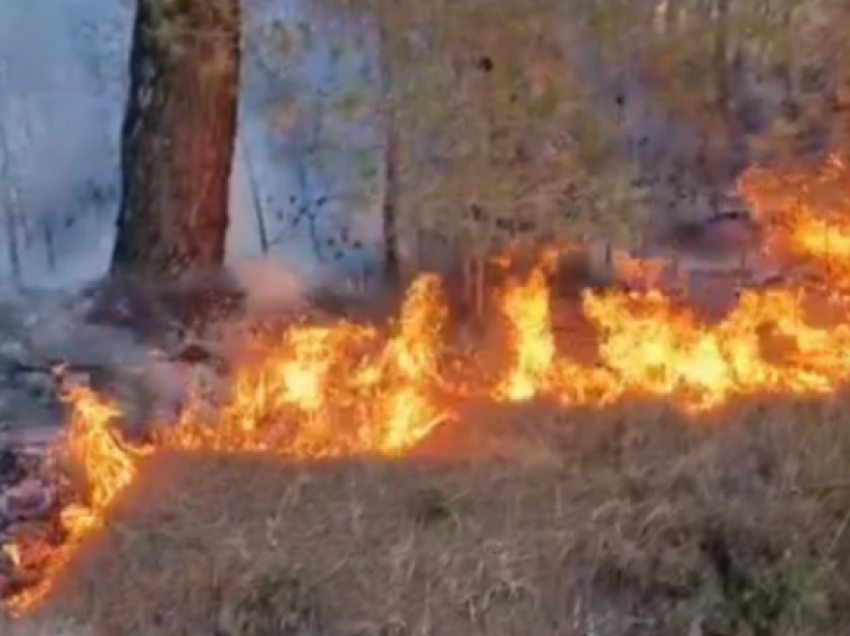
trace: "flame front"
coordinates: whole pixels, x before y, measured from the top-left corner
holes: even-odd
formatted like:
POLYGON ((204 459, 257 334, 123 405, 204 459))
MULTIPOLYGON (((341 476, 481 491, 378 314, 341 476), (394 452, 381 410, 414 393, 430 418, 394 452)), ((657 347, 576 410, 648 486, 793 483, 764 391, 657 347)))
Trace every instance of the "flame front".
MULTIPOLYGON (((526 279, 509 285, 499 294, 500 310, 507 326, 496 382, 482 380, 472 388, 453 383, 443 372, 450 324, 440 279, 430 274, 412 283, 397 321, 387 329, 347 322, 293 326, 270 338, 258 338, 233 377, 228 394, 214 408, 198 396, 187 405, 177 422, 159 430, 157 446, 175 449, 256 452, 303 457, 322 457, 358 454, 404 455, 453 415, 450 403, 469 394, 487 395, 501 402, 519 402, 546 395, 565 405, 605 405, 632 395, 667 399, 690 413, 699 413, 744 396, 762 393, 825 395, 850 380, 850 316, 845 292, 850 290, 850 200, 847 196, 848 171, 842 162, 831 159, 821 176, 780 175, 757 168, 747 172, 740 186, 765 227, 765 251, 805 270, 803 278, 790 277, 785 287, 743 290, 736 307, 717 323, 707 324, 692 310, 656 290, 585 292, 580 309, 596 346, 596 360, 586 362, 554 333, 551 314, 558 310, 546 280, 551 258, 526 279)), ((51 554, 41 582, 12 600, 10 606, 19 613, 32 607, 50 591, 56 578, 83 537, 100 527, 106 512, 137 475, 137 457, 148 451, 126 447, 109 427, 119 412, 90 391, 78 388, 68 395, 73 408, 67 450, 88 476, 86 503, 68 507, 61 518, 68 537, 63 548, 51 554)), ((628 275, 649 277, 647 288, 659 277, 659 263, 643 268, 632 258, 628 275)), ((7 552, 24 563, 29 545, 8 546, 7 552)), ((471 370, 476 368, 476 355, 450 352, 471 370)))

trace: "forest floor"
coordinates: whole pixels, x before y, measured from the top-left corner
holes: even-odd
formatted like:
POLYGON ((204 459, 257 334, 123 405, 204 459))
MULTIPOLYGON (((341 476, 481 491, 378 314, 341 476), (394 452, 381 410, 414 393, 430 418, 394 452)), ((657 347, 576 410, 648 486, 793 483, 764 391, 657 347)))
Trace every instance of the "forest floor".
POLYGON ((542 403, 513 408, 469 403, 459 421, 444 428, 402 461, 371 458, 297 463, 253 456, 161 453, 142 464, 140 477, 111 513, 108 523, 78 554, 42 615, 83 616, 94 634, 220 634, 224 636, 446 634, 529 635, 817 635, 847 633, 850 560, 850 400, 841 397, 827 402, 760 400, 732 406, 697 423, 660 404, 625 404, 605 410, 566 410, 542 403))

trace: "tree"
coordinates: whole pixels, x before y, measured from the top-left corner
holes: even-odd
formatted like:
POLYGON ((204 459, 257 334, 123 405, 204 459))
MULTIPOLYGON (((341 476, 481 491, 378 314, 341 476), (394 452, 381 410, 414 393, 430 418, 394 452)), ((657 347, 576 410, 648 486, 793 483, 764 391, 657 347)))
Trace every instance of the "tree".
POLYGON ((398 248, 398 217, 400 197, 399 152, 399 132, 397 128, 396 106, 392 103, 395 93, 394 66, 391 58, 393 47, 392 41, 393 33, 384 15, 379 15, 377 20, 380 78, 382 101, 384 109, 383 118, 384 143, 383 162, 384 189, 381 212, 384 247, 383 254, 384 273, 387 282, 391 284, 399 282, 401 275, 401 266, 398 248))
POLYGON ((216 266, 223 262, 228 221, 229 183, 235 143, 240 57, 240 0, 138 0, 130 59, 130 91, 122 132, 121 152, 123 187, 112 266, 114 270, 160 274, 177 273, 194 266, 216 266))
POLYGON ((452 281, 463 287, 466 301, 480 311, 484 284, 483 276, 497 252, 558 241, 567 243, 604 237, 622 244, 634 239, 631 168, 618 157, 604 117, 600 117, 572 61, 576 47, 570 27, 580 7, 580 0, 506 0, 495 5, 487 0, 435 0, 425 3, 408 0, 327 0, 310 5, 318 14, 313 24, 341 21, 367 34, 358 41, 371 51, 375 80, 371 95, 376 101, 381 204, 385 270, 390 277, 422 269, 436 269, 452 275, 452 281))
MULTIPOLYGON (((13 170, 13 163, 12 148, 10 144, 6 128, 0 118, 0 188, 5 196, 0 201, 3 211, 3 222, 5 227, 9 264, 13 281, 16 286, 20 286, 23 281, 23 272, 21 251, 18 239, 20 212, 18 208, 18 185, 13 170)), ((0 72, 5 73, 5 67, 0 67, 0 72)))
POLYGON ((3 209, 3 221, 5 228, 9 263, 14 284, 20 286, 23 278, 22 262, 18 240, 18 219, 16 185, 11 174, 12 159, 5 130, 0 124, 0 185, 5 195, 0 203, 3 209))
POLYGON ((405 223, 441 236, 464 261, 467 289, 479 310, 483 291, 483 272, 496 251, 548 242, 572 242, 605 238, 628 242, 629 207, 621 201, 624 164, 617 161, 606 124, 594 110, 589 93, 572 64, 575 43, 569 27, 575 16, 575 5, 547 0, 510 0, 495 6, 485 0, 465 0, 422 11, 417 42, 426 52, 392 56, 394 60, 412 60, 408 68, 397 74, 407 77, 407 93, 400 98, 403 137, 402 171, 405 176, 401 216, 405 223))

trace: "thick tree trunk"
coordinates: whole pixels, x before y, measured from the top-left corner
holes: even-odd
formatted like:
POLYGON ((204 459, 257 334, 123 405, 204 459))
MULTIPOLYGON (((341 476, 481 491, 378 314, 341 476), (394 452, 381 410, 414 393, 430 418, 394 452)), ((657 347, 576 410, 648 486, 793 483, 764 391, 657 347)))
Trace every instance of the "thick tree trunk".
POLYGON ((223 261, 228 220, 229 185, 236 132, 240 53, 240 21, 239 0, 138 0, 130 62, 130 88, 122 135, 122 164, 123 190, 112 264, 113 270, 136 273, 175 274, 192 267, 219 265, 223 261))

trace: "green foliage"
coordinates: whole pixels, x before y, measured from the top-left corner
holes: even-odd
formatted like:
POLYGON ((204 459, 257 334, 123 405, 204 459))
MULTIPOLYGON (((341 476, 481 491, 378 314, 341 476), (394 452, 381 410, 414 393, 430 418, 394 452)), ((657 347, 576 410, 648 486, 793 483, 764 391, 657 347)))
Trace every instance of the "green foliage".
MULTIPOLYGON (((850 17, 838 0, 711 1, 675 0, 640 3, 627 0, 466 0, 324 0, 315 4, 302 24, 274 25, 264 46, 269 65, 298 63, 313 44, 331 42, 331 65, 346 69, 354 55, 371 56, 371 74, 337 76, 336 87, 323 96, 301 93, 270 113, 280 134, 292 134, 304 117, 325 117, 347 124, 369 125, 382 141, 354 148, 347 147, 335 126, 323 126, 314 157, 328 157, 343 150, 352 155, 360 185, 349 194, 353 208, 378 204, 383 185, 383 154, 390 128, 398 138, 397 160, 399 228, 408 236, 424 230, 469 253, 485 253, 511 243, 548 238, 609 240, 626 246, 640 239, 647 210, 644 191, 635 187, 636 168, 618 147, 618 124, 595 104, 573 60, 584 36, 596 43, 613 73, 628 66, 639 74, 650 107, 684 121, 710 139, 730 134, 728 117, 741 103, 725 103, 733 60, 743 61, 747 94, 731 95, 732 100, 758 99, 776 89, 783 71, 798 79, 804 67, 831 65, 834 77, 845 71, 834 61, 845 43, 834 35, 836 20, 850 17)), ((772 146, 780 147, 775 125, 769 128, 772 146)))
MULTIPOLYGON (((631 220, 627 218, 630 169, 616 162, 607 125, 594 111, 570 64, 571 43, 561 27, 575 18, 578 5, 554 0, 510 0, 496 4, 483 0, 419 2, 370 0, 325 0, 309 18, 309 28, 277 25, 268 31, 263 49, 268 59, 297 57, 308 41, 298 33, 310 31, 315 39, 325 25, 351 24, 351 37, 333 34, 332 63, 342 65, 368 41, 361 33, 371 28, 378 37, 378 86, 364 78, 339 83, 331 94, 315 98, 304 94, 269 111, 281 134, 296 127, 300 112, 312 116, 318 110, 341 122, 371 122, 379 135, 392 120, 398 139, 399 202, 400 226, 408 231, 430 230, 450 242, 461 241, 484 253, 503 244, 541 236, 631 236, 631 220), (484 208, 487 222, 470 222, 469 209, 484 208), (323 106, 303 106, 318 100, 323 106), (526 236, 517 236, 521 225, 526 236)), ((382 177, 381 148, 351 149, 363 188, 351 194, 358 205, 374 199, 382 177)), ((323 151, 339 150, 331 139, 320 143, 323 151)))
POLYGON ((415 89, 399 99, 400 118, 404 123, 406 173, 408 177, 403 190, 408 214, 420 226, 424 219, 413 211, 428 209, 427 228, 453 239, 462 238, 483 252, 520 240, 554 235, 572 238, 610 232, 611 213, 620 208, 605 200, 610 188, 599 184, 621 169, 608 160, 614 157, 605 126, 593 112, 586 94, 569 63, 571 52, 561 27, 570 20, 570 6, 545 0, 516 0, 495 6, 482 0, 467 0, 445 8, 437 23, 426 23, 430 54, 398 74, 415 78, 415 89), (464 212, 472 206, 483 209, 487 221, 470 225, 464 212), (579 189, 570 211, 565 210, 564 191, 579 189), (516 226, 528 228, 527 237, 517 236, 516 226), (422 155, 431 159, 423 168, 422 155), (500 222, 511 217, 518 223, 500 222))
POLYGON ((203 10, 199 10, 200 4, 181 0, 139 0, 139 11, 145 15, 143 27, 163 57, 175 60, 190 53, 190 49, 206 46, 209 52, 208 58, 198 68, 199 74, 207 76, 232 73, 233 55, 232 46, 238 36, 239 0, 206 0, 203 10))
POLYGON ((340 116, 347 121, 357 120, 363 117, 369 105, 368 100, 370 98, 362 86, 346 86, 333 97, 333 101, 332 108, 334 113, 340 116))
POLYGON ((266 28, 263 41, 269 51, 281 57, 285 64, 291 63, 294 58, 299 57, 305 50, 309 36, 309 31, 298 30, 279 19, 274 21, 266 28))

